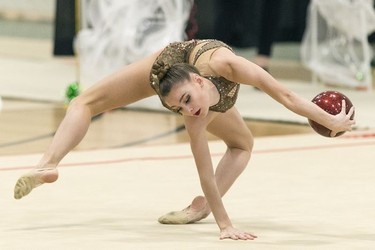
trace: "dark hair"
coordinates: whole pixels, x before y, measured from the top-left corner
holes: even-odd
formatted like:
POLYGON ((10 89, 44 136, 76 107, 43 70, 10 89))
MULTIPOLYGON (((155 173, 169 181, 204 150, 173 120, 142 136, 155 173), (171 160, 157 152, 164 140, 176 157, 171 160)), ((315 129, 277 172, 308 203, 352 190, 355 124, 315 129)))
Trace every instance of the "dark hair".
POLYGON ((174 85, 175 84, 180 83, 186 80, 190 80, 190 73, 194 73, 200 75, 199 71, 198 70, 195 66, 185 63, 178 63, 173 65, 168 69, 166 70, 165 74, 160 80, 159 85, 160 95, 163 97, 167 96, 170 93, 171 89, 174 85))

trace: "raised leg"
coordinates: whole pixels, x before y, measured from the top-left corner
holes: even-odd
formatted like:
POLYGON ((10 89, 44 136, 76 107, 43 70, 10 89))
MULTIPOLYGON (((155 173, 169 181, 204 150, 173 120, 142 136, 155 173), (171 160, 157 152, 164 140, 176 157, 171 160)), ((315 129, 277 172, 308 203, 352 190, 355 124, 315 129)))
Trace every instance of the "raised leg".
POLYGON ((89 127, 92 117, 105 111, 130 104, 155 94, 149 82, 149 71, 158 53, 154 53, 153 55, 125 67, 100 81, 77 97, 71 102, 66 115, 59 127, 50 145, 44 154, 41 160, 34 170, 20 177, 15 185, 14 194, 15 199, 19 199, 30 193, 33 189, 44 183, 50 183, 56 181, 58 177, 58 172, 56 168, 65 155, 73 149, 84 137, 89 127))

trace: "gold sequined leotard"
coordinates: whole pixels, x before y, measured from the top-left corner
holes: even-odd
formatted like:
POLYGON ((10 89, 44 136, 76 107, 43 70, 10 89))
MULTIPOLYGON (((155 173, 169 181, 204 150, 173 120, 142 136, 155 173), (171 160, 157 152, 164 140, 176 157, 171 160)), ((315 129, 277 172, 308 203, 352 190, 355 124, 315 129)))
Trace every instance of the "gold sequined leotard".
MULTIPOLYGON (((158 95, 163 105, 167 108, 173 111, 168 105, 164 103, 159 93, 159 81, 158 76, 152 74, 153 70, 161 64, 165 64, 172 65, 176 63, 189 63, 189 57, 191 52, 195 47, 197 45, 201 43, 205 43, 202 47, 198 49, 193 61, 193 66, 201 54, 209 50, 224 47, 232 50, 229 46, 222 42, 217 40, 193 40, 189 41, 170 43, 161 53, 157 58, 154 63, 150 75, 150 83, 152 87, 158 95)), ((229 109, 234 106, 238 95, 239 88, 239 84, 228 80, 223 77, 219 76, 204 76, 212 82, 216 87, 220 95, 220 99, 218 103, 210 107, 209 110, 217 112, 225 112, 229 109)))

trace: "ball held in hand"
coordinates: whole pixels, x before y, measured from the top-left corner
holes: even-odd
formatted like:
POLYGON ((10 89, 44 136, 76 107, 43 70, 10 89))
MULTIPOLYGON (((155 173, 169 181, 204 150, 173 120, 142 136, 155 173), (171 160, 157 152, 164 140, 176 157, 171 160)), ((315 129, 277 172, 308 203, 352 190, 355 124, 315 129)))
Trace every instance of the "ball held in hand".
MULTIPOLYGON (((312 101, 313 102, 329 114, 336 115, 340 113, 342 108, 342 100, 345 100, 345 109, 346 115, 353 105, 349 98, 343 94, 337 91, 324 91, 313 98, 312 101)), ((309 124, 313 129, 315 131, 319 134, 326 137, 330 137, 331 130, 316 122, 310 119, 308 119, 309 124)), ((335 137, 339 136, 345 133, 345 130, 336 134, 335 137)), ((354 117, 354 112, 351 118, 352 120, 354 117)))

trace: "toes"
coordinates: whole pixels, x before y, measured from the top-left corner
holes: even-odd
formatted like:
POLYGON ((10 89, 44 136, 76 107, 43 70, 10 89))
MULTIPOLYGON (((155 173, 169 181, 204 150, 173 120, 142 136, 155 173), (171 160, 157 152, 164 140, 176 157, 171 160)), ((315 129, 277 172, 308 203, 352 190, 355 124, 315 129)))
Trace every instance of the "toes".
POLYGON ((14 193, 14 198, 16 199, 20 199, 30 193, 33 188, 34 184, 35 185, 32 177, 30 176, 23 176, 25 177, 21 177, 17 182, 15 186, 14 193))
POLYGON ((188 224, 189 222, 187 213, 184 211, 178 211, 176 212, 171 212, 165 215, 160 217, 158 220, 159 223, 164 224, 188 224))
POLYGON ((15 186, 14 191, 14 198, 16 199, 20 199, 25 196, 29 194, 32 190, 33 189, 41 184, 37 181, 35 176, 29 175, 28 176, 24 176, 19 178, 15 186))
POLYGON ((18 179, 14 189, 14 198, 16 199, 20 199, 25 196, 29 194, 33 189, 44 183, 50 183, 55 182, 58 178, 58 173, 56 168, 41 168, 43 169, 38 169, 34 170, 18 179))

